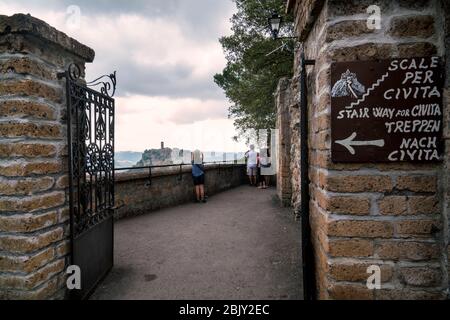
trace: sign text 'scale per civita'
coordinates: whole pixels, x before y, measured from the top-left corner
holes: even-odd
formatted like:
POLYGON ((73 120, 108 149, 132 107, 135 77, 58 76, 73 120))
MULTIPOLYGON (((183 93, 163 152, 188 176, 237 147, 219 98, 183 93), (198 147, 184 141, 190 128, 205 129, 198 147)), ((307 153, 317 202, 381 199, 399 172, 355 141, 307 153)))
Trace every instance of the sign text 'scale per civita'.
POLYGON ((397 59, 377 61, 361 61, 333 63, 331 67, 331 116, 332 162, 390 162, 411 161, 415 162, 438 161, 442 160, 443 146, 442 134, 443 128, 443 104, 442 91, 444 79, 440 57, 426 57, 422 58, 397 59))

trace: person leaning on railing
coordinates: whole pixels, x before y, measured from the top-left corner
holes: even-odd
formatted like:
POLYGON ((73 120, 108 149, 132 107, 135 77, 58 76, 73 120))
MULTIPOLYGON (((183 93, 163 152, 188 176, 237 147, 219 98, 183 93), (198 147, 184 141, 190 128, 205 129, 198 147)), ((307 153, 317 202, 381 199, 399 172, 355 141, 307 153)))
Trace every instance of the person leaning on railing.
POLYGON ((192 174, 195 191, 196 197, 196 202, 201 202, 206 203, 205 193, 204 189, 205 179, 205 172, 203 163, 204 157, 202 152, 196 149, 192 154, 192 160, 191 158, 192 166, 192 174))
POLYGON ((255 151, 255 147, 254 145, 250 145, 250 150, 245 153, 245 156, 247 164, 247 174, 249 178, 250 186, 257 186, 257 178, 258 160, 259 154, 255 151))

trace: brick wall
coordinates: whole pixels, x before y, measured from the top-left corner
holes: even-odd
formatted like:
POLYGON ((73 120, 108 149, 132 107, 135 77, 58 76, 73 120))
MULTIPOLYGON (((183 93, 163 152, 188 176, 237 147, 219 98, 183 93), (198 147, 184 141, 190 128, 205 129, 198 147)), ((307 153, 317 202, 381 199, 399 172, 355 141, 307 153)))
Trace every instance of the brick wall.
MULTIPOLYGON (((330 119, 330 66, 332 61, 367 60, 436 55, 445 57, 443 1, 342 1, 338 0, 320 1, 290 1, 290 5, 297 18, 297 34, 304 43, 306 59, 316 59, 316 65, 308 68, 310 140, 310 210, 317 271, 317 283, 319 299, 441 299, 446 297, 448 286, 448 182, 448 150, 445 164, 415 164, 407 163, 385 164, 340 164, 331 162, 330 119), (365 286, 368 275, 365 271, 369 265, 379 265, 382 272, 382 290, 370 290, 365 286), (381 7, 381 30, 370 30, 366 27, 367 7, 374 4, 381 7)), ((448 140, 448 119, 450 108, 446 108, 446 134, 448 140)), ((296 166, 298 157, 291 154, 292 166, 296 166)), ((292 96, 297 102, 298 90, 293 88, 292 96)), ((294 180, 293 191, 297 189, 300 182, 294 180)), ((293 149, 298 149, 298 141, 293 141, 293 149)), ((298 63, 294 63, 295 70, 298 75, 298 63)), ((295 135, 295 124, 291 132, 295 135)))
POLYGON ((10 17, 0 15, 0 299, 31 299, 60 298, 64 297, 65 275, 64 271, 67 263, 68 241, 67 173, 67 151, 65 117, 65 80, 57 80, 57 73, 65 70, 70 63, 75 62, 82 66, 94 58, 93 51, 39 20, 27 15, 17 15, 10 17))
POLYGON ((291 172, 290 168, 291 160, 290 155, 291 145, 290 114, 290 87, 291 85, 289 80, 285 78, 279 80, 279 82, 275 96, 277 111, 277 119, 276 126, 279 131, 278 153, 277 176, 277 194, 282 206, 290 206, 291 204, 292 193, 291 172))
POLYGON ((289 100, 289 109, 290 129, 291 133, 290 153, 291 187, 292 191, 291 200, 291 205, 293 208, 295 214, 298 215, 300 206, 300 190, 301 186, 300 179, 300 114, 299 103, 300 99, 299 86, 299 67, 300 48, 296 48, 296 51, 294 63, 294 75, 290 83, 291 84, 290 89, 291 96, 289 100))
MULTIPOLYGON (((148 172, 133 173, 129 172, 116 175, 115 194, 117 205, 121 207, 115 213, 117 219, 148 213, 152 211, 185 203, 194 201, 194 191, 190 165, 182 168, 181 175, 179 167, 163 168, 157 168, 153 169, 152 174, 151 185, 148 184, 149 180, 149 176, 148 172)), ((209 197, 219 192, 247 183, 246 170, 245 165, 216 164, 218 165, 205 165, 205 192, 209 197)))

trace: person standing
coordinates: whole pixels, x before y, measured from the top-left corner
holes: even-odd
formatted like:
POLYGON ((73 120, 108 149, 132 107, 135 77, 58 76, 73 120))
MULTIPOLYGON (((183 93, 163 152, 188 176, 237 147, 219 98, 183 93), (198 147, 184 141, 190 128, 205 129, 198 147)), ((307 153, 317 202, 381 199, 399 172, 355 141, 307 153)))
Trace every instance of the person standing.
POLYGON ((259 164, 261 172, 260 184, 259 188, 266 189, 269 187, 271 173, 270 170, 266 169, 271 167, 271 162, 270 153, 268 148, 263 148, 265 149, 261 149, 259 160, 259 164))
POLYGON ((246 152, 245 156, 247 160, 247 173, 249 177, 250 185, 253 186, 257 186, 257 174, 258 158, 258 154, 255 150, 255 146, 254 145, 250 145, 250 150, 246 152))
POLYGON ((194 185, 195 192, 196 196, 196 201, 206 203, 205 193, 204 189, 205 179, 205 174, 203 162, 204 157, 200 150, 195 150, 192 154, 191 160, 192 164, 192 174, 194 185))

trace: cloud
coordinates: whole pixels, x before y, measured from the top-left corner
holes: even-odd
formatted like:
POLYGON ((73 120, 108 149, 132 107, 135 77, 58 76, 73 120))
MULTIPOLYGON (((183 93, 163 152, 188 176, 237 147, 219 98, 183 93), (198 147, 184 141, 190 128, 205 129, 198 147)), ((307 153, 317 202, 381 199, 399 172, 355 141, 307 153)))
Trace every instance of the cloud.
POLYGON ((202 102, 196 101, 189 101, 186 103, 182 103, 174 109, 175 109, 172 113, 167 119, 167 121, 172 122, 176 124, 189 124, 201 121, 208 120, 226 119, 227 115, 227 109, 223 105, 223 101, 211 100, 207 100, 202 102))
MULTIPOLYGON (((87 80, 91 80, 101 75, 117 70, 117 79, 116 106, 118 113, 116 121, 119 125, 118 143, 126 149, 126 145, 137 147, 131 135, 123 132, 131 132, 138 135, 141 130, 153 137, 164 135, 168 126, 195 127, 201 123, 208 128, 210 137, 212 129, 236 135, 227 129, 232 128, 232 121, 227 118, 228 102, 220 88, 213 83, 213 75, 223 69, 226 63, 218 38, 230 32, 229 19, 234 11, 234 3, 230 0, 132 0, 122 1, 100 0, 0 0, 0 12, 8 15, 19 12, 30 14, 44 20, 53 26, 96 50, 95 62, 87 65, 87 80), (77 5, 81 8, 82 17, 79 29, 72 29, 67 26, 66 21, 68 17, 66 11, 69 5, 77 5), (207 125, 207 121, 221 123, 216 126, 207 125), (145 125, 145 128, 136 128, 137 124, 145 125)), ((146 149, 145 142, 140 140, 139 145, 146 149)), ((182 134, 184 129, 176 128, 182 134)))
POLYGON ((203 121, 212 120, 227 119, 227 110, 224 106, 222 100, 201 100, 190 98, 180 98, 176 99, 164 97, 129 96, 129 97, 116 99, 117 118, 120 119, 129 115, 140 115, 145 118, 159 124, 172 124, 179 125, 192 124, 203 121))
POLYGON ((196 148, 207 150, 237 152, 245 149, 244 144, 233 142, 232 137, 235 133, 232 121, 227 119, 223 112, 221 100, 213 100, 199 101, 195 99, 171 99, 163 97, 130 96, 132 97, 116 98, 116 149, 123 151, 127 150, 138 151, 151 148, 158 148, 162 140, 169 147, 175 147, 192 150, 196 148))
POLYGON ((16 0, 0 3, 0 10, 9 13, 20 11, 28 12, 53 24, 96 51, 96 58, 93 65, 88 66, 88 78, 118 70, 118 88, 117 95, 135 95, 189 97, 204 99, 225 97, 212 80, 213 75, 223 69, 226 62, 217 39, 229 29, 227 18, 231 15, 233 8, 231 1, 192 0, 120 1, 108 1, 104 0, 90 1, 48 0, 44 6, 41 0, 16 0), (79 5, 82 15, 81 28, 77 30, 68 29, 65 22, 67 5, 79 5))
POLYGON ((122 15, 113 21, 103 18, 97 18, 89 23, 96 32, 91 32, 85 29, 80 30, 80 39, 86 39, 87 44, 98 45, 96 64, 96 68, 105 70, 107 66, 117 70, 120 83, 118 95, 135 94, 153 96, 193 97, 202 99, 215 98, 223 98, 222 92, 214 83, 212 79, 213 75, 224 67, 225 61, 220 47, 215 39, 208 41, 198 41, 189 38, 180 26, 159 18, 150 20, 138 15, 122 15))

